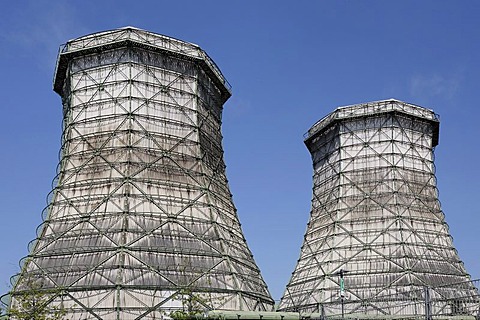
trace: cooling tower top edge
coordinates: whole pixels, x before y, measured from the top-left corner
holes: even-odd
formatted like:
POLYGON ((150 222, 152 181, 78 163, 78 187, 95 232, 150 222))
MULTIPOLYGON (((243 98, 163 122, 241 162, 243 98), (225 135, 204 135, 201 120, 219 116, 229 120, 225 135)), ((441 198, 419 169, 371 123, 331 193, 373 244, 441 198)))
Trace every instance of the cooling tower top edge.
MULTIPOLYGON (((126 26, 115 29, 97 32, 89 34, 73 39, 69 40, 61 46, 61 53, 89 48, 95 45, 102 45, 108 43, 126 39, 135 40, 140 42, 144 42, 155 45, 162 45, 161 41, 172 41, 182 47, 188 47, 192 50, 199 50, 204 51, 196 44, 181 40, 168 36, 152 32, 139 28, 131 26, 126 26)), ((182 48, 176 48, 179 50, 182 48)))
POLYGON ((54 78, 54 90, 60 94, 61 88, 65 76, 63 73, 66 67, 67 57, 80 54, 81 52, 99 50, 127 42, 135 43, 140 45, 154 48, 203 62, 206 66, 222 84, 229 95, 231 95, 231 86, 223 75, 219 68, 203 49, 195 44, 130 26, 122 27, 122 28, 94 33, 70 40, 66 43, 60 46, 54 78))
POLYGON ((360 117, 365 116, 371 116, 376 114, 392 112, 399 112, 427 120, 439 123, 439 117, 433 110, 409 103, 404 102, 396 99, 385 99, 387 100, 382 100, 358 104, 343 106, 336 108, 335 110, 318 121, 304 134, 305 142, 336 120, 360 117))

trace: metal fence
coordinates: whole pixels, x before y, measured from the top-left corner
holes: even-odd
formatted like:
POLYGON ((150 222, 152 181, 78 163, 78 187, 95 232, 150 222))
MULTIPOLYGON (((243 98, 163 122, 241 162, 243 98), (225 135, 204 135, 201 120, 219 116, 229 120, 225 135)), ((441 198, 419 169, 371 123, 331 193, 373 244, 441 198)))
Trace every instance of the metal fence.
POLYGON ((319 305, 317 313, 307 314, 300 315, 300 319, 318 319, 322 320, 337 319, 353 320, 358 319, 375 319, 416 320, 465 319, 480 320, 480 295, 479 291, 480 283, 480 279, 470 281, 452 284, 447 284, 433 288, 425 287, 421 289, 389 295, 375 297, 375 298, 363 300, 351 300, 343 299, 330 303, 319 305))

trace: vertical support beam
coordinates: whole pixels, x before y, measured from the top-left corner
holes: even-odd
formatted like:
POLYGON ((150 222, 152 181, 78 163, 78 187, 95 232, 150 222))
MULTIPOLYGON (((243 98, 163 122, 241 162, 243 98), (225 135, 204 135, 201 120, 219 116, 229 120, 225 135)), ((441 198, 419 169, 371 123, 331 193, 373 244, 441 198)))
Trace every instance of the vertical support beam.
POLYGON ((432 320, 432 310, 431 297, 430 288, 426 286, 425 288, 424 286, 425 307, 425 320, 432 320))

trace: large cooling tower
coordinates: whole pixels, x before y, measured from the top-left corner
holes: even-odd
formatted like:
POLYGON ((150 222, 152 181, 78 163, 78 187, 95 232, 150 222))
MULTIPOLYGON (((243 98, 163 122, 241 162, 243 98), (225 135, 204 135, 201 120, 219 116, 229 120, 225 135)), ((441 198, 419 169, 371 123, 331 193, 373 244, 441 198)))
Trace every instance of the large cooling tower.
POLYGON ((213 61, 196 45, 131 27, 98 33, 71 40, 62 47, 58 59, 53 88, 62 97, 64 117, 60 165, 43 222, 12 290, 12 307, 18 306, 22 293, 29 292, 32 278, 40 291, 51 296, 52 305, 61 305, 66 312, 65 319, 100 319, 107 320, 160 319, 175 310, 190 312, 209 310, 271 310, 273 302, 243 235, 226 178, 222 147, 221 120, 223 104, 231 95, 229 85, 213 61))
POLYGON ((281 301, 279 309, 284 311, 319 312, 327 315, 344 313, 379 315, 426 315, 426 300, 430 314, 454 315, 471 313, 470 298, 478 295, 455 249, 439 203, 436 185, 433 148, 438 144, 439 130, 439 118, 432 110, 395 100, 387 100, 338 108, 313 126, 307 133, 305 142, 312 156, 314 173, 312 208, 299 260, 281 301))

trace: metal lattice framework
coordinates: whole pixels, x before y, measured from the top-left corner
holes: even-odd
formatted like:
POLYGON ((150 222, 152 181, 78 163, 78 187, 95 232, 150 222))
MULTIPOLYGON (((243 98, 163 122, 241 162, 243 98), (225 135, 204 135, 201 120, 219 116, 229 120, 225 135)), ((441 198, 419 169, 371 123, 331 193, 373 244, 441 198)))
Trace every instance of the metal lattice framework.
POLYGON ((59 293, 51 298, 53 304, 61 302, 68 314, 67 319, 160 319, 175 310, 194 307, 201 310, 271 310, 273 302, 243 235, 226 179, 221 136, 221 117, 223 104, 231 95, 229 85, 211 59, 196 45, 134 28, 126 28, 93 34, 70 41, 60 50, 54 84, 55 91, 62 97, 64 114, 61 156, 58 172, 37 238, 30 246, 30 252, 11 293, 13 307, 17 295, 29 290, 22 279, 41 279, 43 291, 59 293))
POLYGON ((281 301, 279 310, 313 312, 322 309, 327 314, 339 314, 343 305, 345 313, 358 313, 376 315, 402 315, 425 314, 424 305, 415 302, 424 300, 425 288, 429 288, 430 299, 435 302, 431 314, 461 314, 468 311, 472 299, 478 303, 478 293, 457 254, 440 206, 436 184, 433 149, 438 144, 439 120, 434 111, 395 100, 387 100, 339 108, 315 124, 307 133, 305 142, 312 156, 314 171, 312 209, 299 260, 281 301), (447 286, 464 282, 462 286, 447 286))

